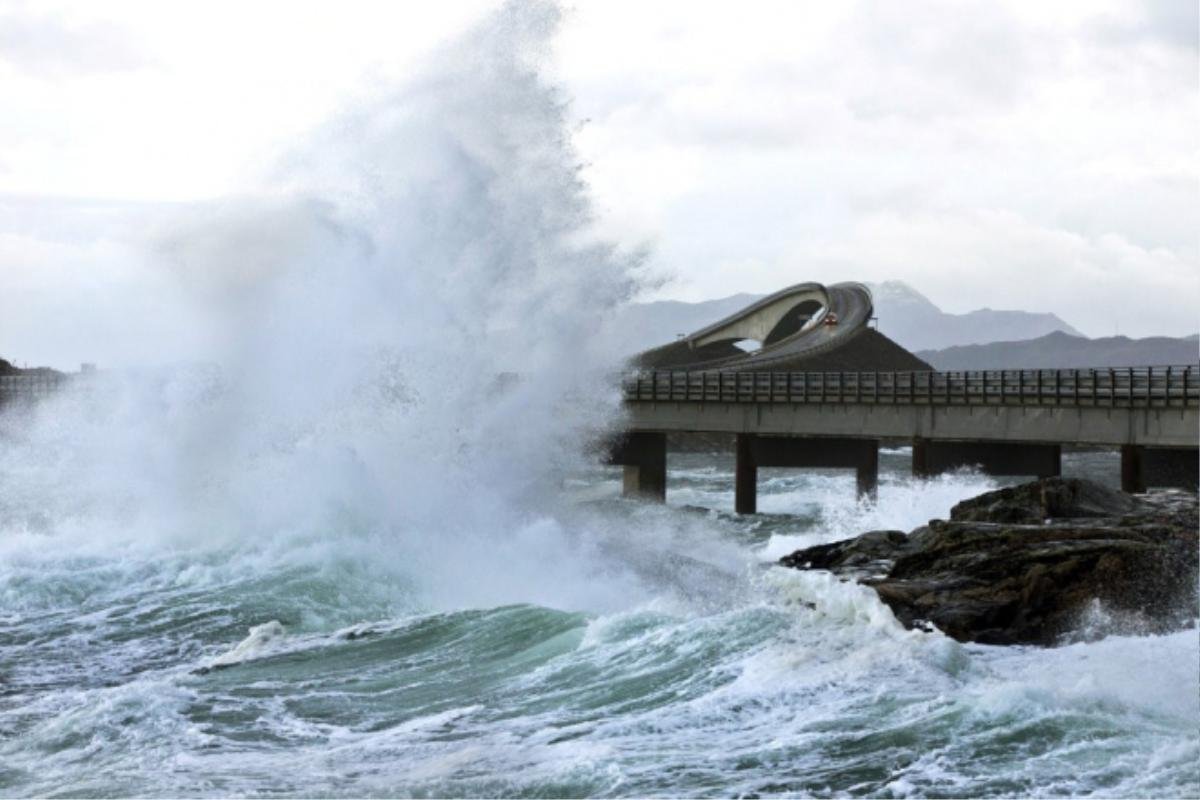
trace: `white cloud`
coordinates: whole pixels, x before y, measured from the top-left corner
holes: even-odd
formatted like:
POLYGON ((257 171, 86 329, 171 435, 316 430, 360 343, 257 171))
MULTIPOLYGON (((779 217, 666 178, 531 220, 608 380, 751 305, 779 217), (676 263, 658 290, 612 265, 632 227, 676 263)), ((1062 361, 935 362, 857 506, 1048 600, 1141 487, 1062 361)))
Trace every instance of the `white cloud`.
POLYGON ((842 242, 796 252, 791 257, 795 262, 820 264, 827 272, 866 264, 864 280, 883 280, 901 271, 948 311, 961 312, 980 307, 1011 308, 1062 313, 1070 322, 1092 336, 1111 335, 1119 325, 1122 332, 1192 333, 1200 323, 1195 305, 1178 299, 1200 294, 1200 272, 1168 249, 1145 249, 1114 233, 1091 238, 1066 230, 1041 226, 1009 211, 976 210, 968 212, 888 212, 867 216, 856 225, 853 236, 842 242), (1062 311, 1065 304, 1073 313, 1062 311))
POLYGON ((579 110, 593 121, 581 142, 592 164, 592 179, 606 209, 630 203, 655 224, 658 262, 679 277, 659 295, 689 299, 771 289, 803 279, 903 279, 957 311, 984 304, 1053 310, 1089 333, 1110 334, 1114 323, 1105 309, 1134 303, 1142 310, 1124 315, 1121 331, 1140 335, 1195 332, 1200 268, 1200 174, 1193 137, 1200 123, 1194 48, 1180 47, 1179 36, 1146 33, 1174 11, 1128 4, 971 5, 927 3, 841 5, 806 22, 808 10, 748 14, 737 22, 703 11, 677 15, 682 32, 664 46, 635 36, 621 48, 618 91, 592 90, 603 81, 591 60, 568 71, 583 76, 579 110), (1016 274, 1035 274, 1018 296, 1007 290, 1016 274), (726 36, 740 45, 724 53, 717 44, 726 36), (764 33, 744 38, 747 25, 764 33), (660 188, 668 175, 675 192, 660 188))
POLYGON ((51 13, 24 14, 11 12, 0 16, 0 64, 12 70, 43 78, 96 74, 134 70, 148 65, 149 61, 143 51, 121 27, 102 21, 90 21, 72 24, 51 13))
MULTIPOLYGON (((797 280, 896 279, 906 280, 952 311, 985 305, 1053 311, 1091 335, 1111 334, 1119 314, 1122 333, 1193 333, 1200 292, 1200 169, 1194 137, 1200 126, 1195 3, 1117 0, 1040 3, 699 4, 583 1, 569 11, 553 67, 584 123, 575 134, 606 232, 628 244, 653 243, 652 268, 677 276, 658 295, 691 299, 773 289, 797 280)), ((408 77, 426 54, 493 2, 415 6, 389 3, 217 3, 194 6, 115 0, 102 4, 49 0, 35 10, 17 4, 0 13, 0 48, 8 47, 0 91, 0 192, 7 192, 0 232, 9 237, 0 256, 1 347, 37 347, 37 304, 55 308, 53 281, 88 314, 80 271, 50 266, 55 257, 138 289, 111 242, 140 254, 139 221, 154 202, 201 200, 262 189, 282 154, 334 112, 408 77), (69 196, 142 201, 82 215, 30 197, 69 196), (43 272, 34 295, 23 269, 35 261, 43 272)))

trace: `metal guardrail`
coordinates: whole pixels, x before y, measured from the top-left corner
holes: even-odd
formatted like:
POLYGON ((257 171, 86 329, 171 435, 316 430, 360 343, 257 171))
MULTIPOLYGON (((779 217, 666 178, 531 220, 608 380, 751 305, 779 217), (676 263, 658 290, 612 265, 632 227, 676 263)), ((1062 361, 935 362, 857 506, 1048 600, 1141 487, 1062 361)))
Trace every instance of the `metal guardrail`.
POLYGON ((70 379, 69 375, 61 373, 37 373, 35 374, 5 375, 0 376, 0 401, 7 399, 35 399, 50 395, 55 392, 70 379))
POLYGON ((649 370, 626 375, 621 383, 626 402, 812 403, 854 404, 1087 406, 1130 408, 1180 408, 1200 406, 1200 366, 1167 366, 1163 367, 1053 370, 999 370, 943 372, 757 372, 649 370))
MULTIPOLYGON (((626 402, 808 403, 922 405, 1028 405, 1159 408, 1183 408, 1200 406, 1200 366, 1181 366, 1055 370, 1002 370, 935 372, 750 372, 651 370, 627 374, 621 382, 626 402)), ((35 399, 52 394, 72 378, 67 374, 0 375, 0 399, 35 399)))

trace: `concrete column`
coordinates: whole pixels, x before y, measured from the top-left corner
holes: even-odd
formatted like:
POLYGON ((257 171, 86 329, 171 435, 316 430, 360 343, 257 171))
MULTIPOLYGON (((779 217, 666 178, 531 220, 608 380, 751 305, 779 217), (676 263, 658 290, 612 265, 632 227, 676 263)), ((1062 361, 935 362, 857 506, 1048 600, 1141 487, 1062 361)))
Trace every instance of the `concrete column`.
POLYGON ((1049 445, 1045 457, 1047 461, 1047 474, 1039 474, 1039 477, 1061 477, 1062 471, 1062 448, 1061 444, 1049 445))
POLYGON ((639 498, 656 502, 665 502, 666 484, 666 473, 665 464, 661 466, 639 465, 623 465, 623 493, 624 497, 639 498))
POLYGON ((877 495, 878 475, 878 449, 877 442, 871 442, 872 446, 863 448, 861 459, 856 468, 857 490, 859 498, 875 499, 877 495))
POLYGON ((874 496, 878 479, 878 440, 840 437, 815 437, 759 436, 740 434, 737 439, 736 510, 740 513, 754 513, 756 509, 756 481, 758 467, 850 468, 856 471, 859 496, 874 496))
POLYGON ((1143 451, 1143 465, 1147 486, 1175 487, 1195 491, 1200 487, 1200 448, 1160 448, 1146 447, 1143 451))
POLYGON ((624 465, 623 494, 627 497, 636 497, 659 502, 665 502, 666 486, 666 434, 654 432, 637 432, 626 434, 612 444, 607 463, 624 465))
POLYGON ((1121 490, 1130 493, 1141 493, 1146 491, 1146 484, 1143 466, 1142 448, 1135 445, 1121 445, 1121 490))
POLYGON ((912 476, 923 478, 931 477, 934 474, 930 468, 928 450, 928 442, 922 438, 914 438, 912 442, 912 476))
POLYGON ((1130 445, 1121 447, 1121 473, 1123 490, 1129 492, 1143 492, 1150 487, 1173 487, 1196 491, 1200 483, 1200 450, 1193 448, 1160 448, 1130 445))
POLYGON ((994 475, 1026 475, 1040 477, 1061 475, 1061 446, 1057 444, 1031 444, 1008 442, 984 441, 967 442, 914 439, 912 469, 914 476, 928 477, 962 467, 978 466, 986 473, 994 475))
POLYGON ((751 434, 739 434, 736 438, 735 497, 735 512, 741 514, 752 514, 757 512, 757 501, 756 497, 757 483, 757 462, 755 454, 755 436, 751 434))

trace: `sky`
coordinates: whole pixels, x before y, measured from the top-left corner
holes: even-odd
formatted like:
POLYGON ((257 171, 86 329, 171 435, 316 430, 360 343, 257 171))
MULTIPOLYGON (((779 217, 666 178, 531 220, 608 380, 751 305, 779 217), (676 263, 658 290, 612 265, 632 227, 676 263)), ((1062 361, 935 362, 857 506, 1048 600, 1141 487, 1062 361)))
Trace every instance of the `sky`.
MULTIPOLYGON (((1200 330, 1200 74, 1196 2, 1111 2, 701 3, 580 0, 569 4, 546 72, 570 97, 574 139, 598 210, 598 231, 627 248, 647 248, 649 269, 662 281, 643 298, 697 300, 776 289, 799 281, 903 280, 952 313, 985 307, 1054 312, 1087 335, 1186 335, 1200 330)), ((495 7, 495 2, 82 2, 0 0, 0 355, 27 363, 121 362, 139 352, 119 337, 127 315, 155 316, 156 273, 152 255, 160 221, 192 206, 263 191, 270 165, 295 141, 373 93, 406 80, 436 48, 495 7)))

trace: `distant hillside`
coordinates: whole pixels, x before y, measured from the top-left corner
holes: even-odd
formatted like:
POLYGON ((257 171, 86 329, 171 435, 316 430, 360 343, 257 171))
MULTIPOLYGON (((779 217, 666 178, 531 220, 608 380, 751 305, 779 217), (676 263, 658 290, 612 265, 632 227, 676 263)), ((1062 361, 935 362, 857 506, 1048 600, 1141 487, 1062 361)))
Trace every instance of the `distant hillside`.
MULTIPOLYGON (((891 281, 878 284, 869 284, 874 296, 879 331, 910 351, 1009 340, 1032 339, 1057 330, 1080 336, 1078 331, 1053 314, 983 309, 961 314, 950 314, 942 311, 927 298, 902 282, 891 281)), ((616 333, 618 351, 631 354, 655 346, 672 342, 679 334, 690 333, 738 310, 765 295, 740 294, 720 299, 695 303, 663 301, 631 305, 621 312, 616 333)))
POLYGON ((1200 358, 1200 339, 1194 335, 1186 338, 1154 337, 1132 339, 1123 336, 1092 339, 1056 332, 1035 339, 1023 341, 1006 341, 921 351, 916 354, 940 370, 1031 368, 1078 368, 1146 366, 1196 364, 1200 358))
POLYGON ((618 351, 629 355, 674 341, 679 334, 688 334, 732 314, 764 296, 744 293, 719 299, 692 303, 677 301, 661 301, 631 304, 621 311, 618 323, 614 327, 618 351))
POLYGON ((879 330, 912 351, 993 342, 1033 339, 1055 331, 1060 331, 1079 337, 1081 333, 1054 314, 1009 310, 980 309, 962 314, 953 314, 942 311, 927 298, 906 284, 896 281, 871 284, 879 330))

